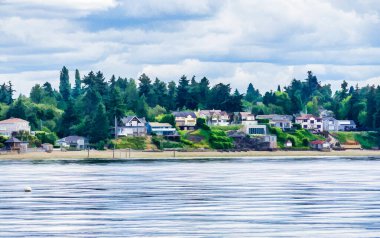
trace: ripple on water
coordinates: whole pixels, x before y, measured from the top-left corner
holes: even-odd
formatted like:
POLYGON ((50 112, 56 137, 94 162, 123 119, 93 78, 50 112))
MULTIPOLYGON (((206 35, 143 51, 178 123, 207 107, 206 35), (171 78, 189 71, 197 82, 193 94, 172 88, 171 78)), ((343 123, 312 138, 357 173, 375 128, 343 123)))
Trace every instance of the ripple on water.
POLYGON ((376 159, 331 158, 297 159, 223 159, 134 161, 86 160, 28 161, 0 161, 0 237, 139 237, 143 236, 160 237, 369 237, 378 237, 380 232, 380 161, 376 159), (31 186, 34 190, 30 193, 24 193, 25 186, 31 186))

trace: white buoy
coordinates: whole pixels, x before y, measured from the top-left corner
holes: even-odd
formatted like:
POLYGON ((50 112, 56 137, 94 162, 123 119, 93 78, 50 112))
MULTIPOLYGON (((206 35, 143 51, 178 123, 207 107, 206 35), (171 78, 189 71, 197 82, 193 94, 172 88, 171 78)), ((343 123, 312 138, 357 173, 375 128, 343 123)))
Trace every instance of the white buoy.
POLYGON ((24 188, 24 192, 32 192, 32 188, 28 186, 24 188))

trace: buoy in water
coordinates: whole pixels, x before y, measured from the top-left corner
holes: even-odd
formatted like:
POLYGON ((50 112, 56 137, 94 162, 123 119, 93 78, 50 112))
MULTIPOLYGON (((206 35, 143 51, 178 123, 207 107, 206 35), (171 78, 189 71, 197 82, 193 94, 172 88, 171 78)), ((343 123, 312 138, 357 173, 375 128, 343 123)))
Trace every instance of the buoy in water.
POLYGON ((24 189, 24 192, 32 192, 32 188, 28 186, 29 187, 25 187, 24 189))

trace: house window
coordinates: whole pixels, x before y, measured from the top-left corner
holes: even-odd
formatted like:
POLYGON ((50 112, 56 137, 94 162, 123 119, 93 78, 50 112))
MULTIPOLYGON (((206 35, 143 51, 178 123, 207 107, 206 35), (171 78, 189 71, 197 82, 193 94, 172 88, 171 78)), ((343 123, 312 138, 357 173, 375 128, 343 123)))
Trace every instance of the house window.
POLYGON ((304 119, 303 122, 307 122, 307 119, 304 119))
POLYGON ((321 122, 321 119, 317 119, 317 122, 321 122))
POLYGON ((265 132, 264 128, 249 128, 249 134, 265 134, 265 132))
POLYGON ((303 128, 306 129, 307 127, 307 125, 303 125, 303 128))
POLYGON ((321 126, 319 125, 317 125, 317 128, 321 128, 321 126))
POLYGON ((311 124, 315 124, 313 123, 316 121, 312 120, 310 122, 311 124))

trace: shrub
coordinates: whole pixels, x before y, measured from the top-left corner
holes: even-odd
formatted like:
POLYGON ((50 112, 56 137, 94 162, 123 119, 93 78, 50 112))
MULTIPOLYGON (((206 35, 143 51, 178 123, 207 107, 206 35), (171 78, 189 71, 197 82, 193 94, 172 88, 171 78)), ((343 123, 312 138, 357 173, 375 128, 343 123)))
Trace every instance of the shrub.
POLYGON ((196 125, 197 127, 202 129, 205 130, 209 131, 210 129, 210 127, 206 124, 206 120, 203 118, 197 118, 196 123, 196 125))

